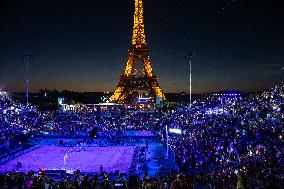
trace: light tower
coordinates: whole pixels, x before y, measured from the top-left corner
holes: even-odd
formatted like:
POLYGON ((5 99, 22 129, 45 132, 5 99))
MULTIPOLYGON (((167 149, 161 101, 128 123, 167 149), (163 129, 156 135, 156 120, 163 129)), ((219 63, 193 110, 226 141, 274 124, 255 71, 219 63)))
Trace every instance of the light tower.
POLYGON ((190 81, 190 108, 192 105, 192 62, 193 58, 196 54, 197 53, 193 51, 189 54, 191 55, 186 55, 187 60, 188 58, 189 66, 190 81))
POLYGON ((29 103, 29 65, 33 60, 33 59, 32 55, 27 54, 23 56, 23 61, 26 66, 26 105, 30 104, 29 103))

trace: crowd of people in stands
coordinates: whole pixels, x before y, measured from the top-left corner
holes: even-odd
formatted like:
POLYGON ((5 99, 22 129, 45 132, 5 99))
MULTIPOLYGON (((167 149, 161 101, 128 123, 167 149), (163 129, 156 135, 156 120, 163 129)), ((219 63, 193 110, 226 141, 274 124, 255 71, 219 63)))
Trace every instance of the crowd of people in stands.
MULTIPOLYGON (((187 104, 181 105, 175 110, 159 110, 152 112, 127 111, 117 108, 111 111, 103 112, 64 112, 60 111, 52 112, 41 112, 33 107, 28 107, 15 102, 6 95, 0 95, 0 145, 6 144, 15 133, 44 131, 53 132, 91 131, 93 127, 99 126, 100 131, 148 130, 149 128, 160 131, 163 144, 167 142, 165 128, 181 129, 182 134, 169 134, 169 143, 181 172, 187 175, 179 174, 175 180, 175 176, 152 178, 145 177, 144 183, 150 182, 158 188, 162 188, 162 180, 166 180, 173 188, 199 186, 213 186, 223 188, 269 188, 280 188, 284 181, 284 131, 283 127, 284 119, 284 83, 280 83, 269 90, 251 95, 226 97, 221 95, 209 95, 196 100, 191 106, 187 104)), ((39 177, 35 177, 31 175, 14 173, 10 175, 1 175, 1 183, 25 183, 25 179, 28 178, 38 184, 47 184, 54 181, 39 177)), ((108 187, 103 182, 97 183, 96 178, 85 177, 80 183, 82 188, 91 188, 95 183, 101 186, 97 188, 111 188, 111 182, 108 187), (85 183, 91 187, 85 187, 85 183)), ((73 188, 70 186, 79 184, 76 180, 60 182, 61 188, 73 188)), ((129 182, 140 182, 130 177, 129 182)))
POLYGON ((249 188, 275 188, 280 187, 284 180, 284 148, 283 143, 284 127, 284 112, 283 108, 284 100, 284 84, 273 87, 271 90, 258 94, 242 98, 222 98, 214 96, 201 101, 201 107, 192 109, 182 108, 174 112, 173 121, 170 116, 167 123, 171 127, 180 129, 184 132, 180 135, 170 136, 170 144, 174 151, 177 162, 182 172, 190 174, 203 174, 209 183, 215 182, 218 186, 230 186, 235 179, 239 180, 239 184, 240 188, 248 187, 249 188), (234 176, 237 175, 238 179, 234 176))
POLYGON ((171 174, 167 177, 160 176, 155 178, 152 178, 146 175, 142 180, 137 176, 131 176, 127 179, 123 176, 119 174, 111 179, 107 173, 101 173, 93 175, 80 175, 79 171, 71 178, 65 176, 58 180, 52 178, 48 178, 44 173, 39 174, 34 172, 22 173, 16 173, 0 174, 0 181, 1 189, 19 188, 23 189, 27 188, 36 189, 143 189, 166 189, 168 184, 172 189, 177 189, 181 188, 188 189, 194 188, 194 186, 199 187, 205 186, 198 177, 194 183, 192 179, 187 178, 182 174, 175 175, 171 174))
POLYGON ((36 112, 36 108, 32 106, 27 106, 17 102, 17 101, 13 100, 5 93, 1 92, 0 99, 0 146, 7 145, 9 145, 9 143, 16 135, 21 134, 26 131, 32 128, 38 127, 37 120, 38 115, 36 112))

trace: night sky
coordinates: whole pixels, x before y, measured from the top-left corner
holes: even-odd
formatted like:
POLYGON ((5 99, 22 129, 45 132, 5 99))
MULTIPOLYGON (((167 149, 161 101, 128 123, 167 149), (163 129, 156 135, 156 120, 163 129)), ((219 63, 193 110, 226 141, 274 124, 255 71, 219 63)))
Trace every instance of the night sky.
MULTIPOLYGON (((279 1, 269 0, 144 0, 144 15, 147 45, 150 49, 150 55, 154 72, 158 77, 161 88, 166 92, 174 92, 189 91, 189 67, 184 55, 192 51, 198 52, 193 61, 193 92, 198 93, 227 90, 257 91, 271 86, 284 79, 284 10, 279 1)), ((118 83, 118 78, 123 72, 127 58, 127 51, 131 43, 133 19, 134 0, 38 0, 34 1, 26 0, 0 0, 0 89, 11 91, 25 91, 25 66, 22 60, 23 54, 32 54, 34 59, 30 66, 30 89, 35 92, 42 88, 62 90, 85 91, 93 92, 100 91, 113 91, 118 83)))

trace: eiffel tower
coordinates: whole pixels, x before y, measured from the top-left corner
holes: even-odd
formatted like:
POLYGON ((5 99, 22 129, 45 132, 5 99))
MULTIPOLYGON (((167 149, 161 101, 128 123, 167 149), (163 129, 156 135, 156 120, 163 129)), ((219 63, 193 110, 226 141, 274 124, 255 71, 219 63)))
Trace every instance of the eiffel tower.
POLYGON ((121 75, 119 83, 114 93, 110 98, 110 101, 120 103, 129 102, 130 99, 133 98, 133 93, 136 91, 147 91, 149 95, 147 96, 154 98, 159 97, 165 100, 165 96, 158 83, 156 75, 154 75, 150 60, 149 54, 149 50, 146 45, 146 40, 144 27, 143 4, 143 0, 135 0, 135 5, 134 22, 132 40, 132 44, 128 51, 128 59, 123 75, 121 75), (136 63, 142 59, 143 65, 142 75, 137 74, 136 63))

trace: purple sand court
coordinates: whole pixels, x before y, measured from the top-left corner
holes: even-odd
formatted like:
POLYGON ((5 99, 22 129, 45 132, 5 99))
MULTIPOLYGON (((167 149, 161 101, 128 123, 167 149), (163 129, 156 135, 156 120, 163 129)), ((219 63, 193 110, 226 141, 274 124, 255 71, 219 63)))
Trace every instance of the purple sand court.
POLYGON ((105 171, 110 173, 118 170, 122 173, 127 173, 131 165, 134 153, 135 147, 112 146, 108 147, 88 147, 85 151, 80 149, 79 147, 64 147, 48 146, 44 146, 22 155, 10 161, 0 165, 0 172, 16 170, 16 166, 18 162, 21 162, 22 166, 19 170, 20 171, 26 172, 31 170, 36 171, 40 169, 55 170, 65 169, 71 171, 79 169, 83 172, 100 172, 100 166, 102 165, 105 171), (64 155, 66 159, 64 163, 64 161, 64 155))

